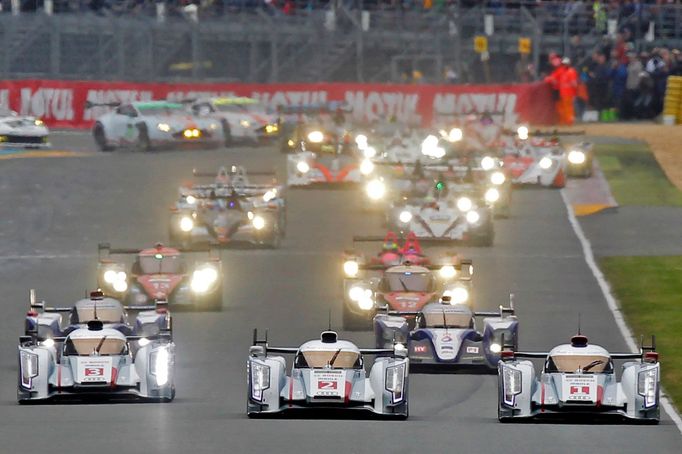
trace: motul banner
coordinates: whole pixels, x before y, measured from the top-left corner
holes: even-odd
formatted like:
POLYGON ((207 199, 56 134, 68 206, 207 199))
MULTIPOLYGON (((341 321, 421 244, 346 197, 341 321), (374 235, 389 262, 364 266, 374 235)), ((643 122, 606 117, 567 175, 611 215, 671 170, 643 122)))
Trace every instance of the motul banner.
POLYGON ((393 116, 402 122, 428 125, 437 117, 458 114, 491 112, 504 114, 505 123, 553 124, 555 116, 551 91, 545 83, 495 85, 420 85, 333 83, 305 84, 246 84, 142 83, 39 80, 0 81, 0 106, 8 107, 22 114, 40 117, 51 127, 89 128, 97 117, 106 111, 106 107, 86 108, 86 101, 104 103, 162 99, 179 101, 204 96, 246 96, 258 99, 272 107, 306 105, 337 101, 343 102, 351 111, 355 121, 366 121, 393 116))

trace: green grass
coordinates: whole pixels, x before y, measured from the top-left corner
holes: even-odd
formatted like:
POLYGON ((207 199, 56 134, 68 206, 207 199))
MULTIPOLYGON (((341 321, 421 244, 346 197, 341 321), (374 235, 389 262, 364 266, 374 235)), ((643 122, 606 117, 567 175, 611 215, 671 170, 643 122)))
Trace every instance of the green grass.
POLYGON ((660 166, 646 144, 595 144, 595 150, 596 156, 602 170, 610 186, 612 193, 619 205, 682 206, 682 191, 678 190, 667 178, 660 166))
POLYGON ((671 256, 667 257, 609 257, 600 259, 600 267, 607 277, 616 296, 620 302, 628 324, 637 338, 642 335, 649 338, 652 334, 656 335, 657 349, 660 354, 663 385, 678 408, 682 408, 682 357, 680 353, 682 330, 682 256, 671 256))

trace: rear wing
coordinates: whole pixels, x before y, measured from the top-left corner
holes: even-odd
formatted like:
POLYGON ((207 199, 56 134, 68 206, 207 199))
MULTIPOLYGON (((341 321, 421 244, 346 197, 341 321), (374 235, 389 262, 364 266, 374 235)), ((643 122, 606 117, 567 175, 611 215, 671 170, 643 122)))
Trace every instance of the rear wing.
POLYGON ((110 102, 106 103, 99 103, 91 101, 89 101, 89 100, 85 102, 85 108, 88 109, 95 107, 105 107, 114 108, 119 107, 122 103, 119 101, 110 102))
MULTIPOLYGON (((147 248, 112 248, 110 243, 98 243, 98 259, 101 260, 111 255, 136 255, 147 248)), ((213 255, 217 251, 209 245, 208 247, 185 248, 172 248, 180 252, 208 252, 212 259, 219 258, 213 255)))
MULTIPOLYGON (((37 300, 35 289, 30 289, 29 294, 29 306, 32 311, 37 311, 49 313, 68 313, 73 310, 73 306, 48 306, 44 300, 37 300)), ((152 305, 123 305, 123 310, 138 311, 148 311, 167 312, 168 308, 168 300, 159 299, 152 305)), ((104 298, 104 294, 99 289, 85 296, 104 298)))
POLYGON ((497 312, 493 311, 475 311, 473 316, 486 317, 499 317, 504 318, 508 316, 515 316, 514 297, 513 293, 509 295, 509 306, 500 305, 497 312))

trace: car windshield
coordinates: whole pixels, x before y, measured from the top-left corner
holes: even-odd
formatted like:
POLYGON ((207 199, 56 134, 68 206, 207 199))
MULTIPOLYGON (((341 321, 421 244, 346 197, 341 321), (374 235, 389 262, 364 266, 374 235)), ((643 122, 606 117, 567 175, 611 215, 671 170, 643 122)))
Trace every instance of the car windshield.
POLYGON ((600 355, 553 355, 548 358, 546 366, 546 371, 551 372, 574 373, 578 371, 596 373, 606 372, 612 369, 610 357, 600 355))
POLYGON ((303 368, 323 368, 329 365, 333 368, 338 369, 359 368, 361 364, 359 352, 341 349, 339 350, 309 351, 301 352, 297 355, 296 362, 296 367, 303 368))
POLYGON ((165 105, 161 106, 138 106, 138 109, 143 116, 167 116, 186 115, 188 114, 183 105, 165 105))
POLYGON ((470 328, 472 319, 471 314, 464 312, 454 312, 445 310, 441 312, 433 311, 422 313, 425 327, 430 328, 470 328))
POLYGON ((66 340, 64 353, 65 355, 80 356, 87 356, 92 354, 99 346, 99 355, 120 355, 125 353, 126 347, 126 343, 125 339, 115 338, 104 337, 88 338, 76 338, 78 339, 69 338, 66 340))
POLYGON ((430 273, 414 273, 407 272, 403 273, 385 273, 383 285, 386 291, 393 292, 429 292, 433 291, 433 280, 430 273))
POLYGON ((183 270, 183 259, 178 255, 169 255, 155 254, 157 255, 145 256, 139 256, 140 269, 143 274, 182 274, 183 270))

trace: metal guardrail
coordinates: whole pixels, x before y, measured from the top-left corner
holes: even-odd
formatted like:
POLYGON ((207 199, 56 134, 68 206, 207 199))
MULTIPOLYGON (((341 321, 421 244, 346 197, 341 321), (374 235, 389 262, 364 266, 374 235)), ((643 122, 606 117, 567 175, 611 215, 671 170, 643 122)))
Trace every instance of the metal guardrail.
POLYGON ((496 7, 484 6, 452 7, 401 11, 381 9, 378 2, 355 3, 351 9, 338 0, 332 10, 327 2, 312 0, 312 8, 294 8, 295 14, 289 15, 270 7, 257 7, 254 0, 227 0, 220 9, 198 10, 196 16, 171 8, 159 11, 157 4, 147 3, 133 12, 115 8, 101 14, 74 11, 79 2, 52 0, 53 15, 44 12, 13 14, 7 8, 20 0, 2 0, 4 14, 0 12, 0 78, 44 78, 119 80, 208 80, 258 82, 317 81, 405 81, 413 69, 423 72, 425 82, 442 82, 445 68, 453 68, 459 82, 485 81, 506 82, 518 79, 513 69, 519 60, 518 37, 526 37, 532 40, 531 53, 522 60, 538 68, 547 52, 554 51, 573 56, 590 50, 600 43, 610 28, 631 30, 639 47, 653 46, 655 42, 682 43, 682 5, 665 5, 642 16, 611 11, 599 16, 583 2, 505 2, 496 7), (473 51, 474 36, 487 36, 489 59, 482 59, 473 51), (646 36, 652 24, 654 36, 646 36))

